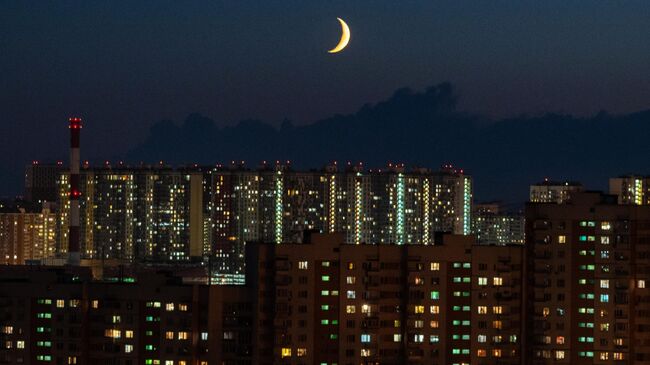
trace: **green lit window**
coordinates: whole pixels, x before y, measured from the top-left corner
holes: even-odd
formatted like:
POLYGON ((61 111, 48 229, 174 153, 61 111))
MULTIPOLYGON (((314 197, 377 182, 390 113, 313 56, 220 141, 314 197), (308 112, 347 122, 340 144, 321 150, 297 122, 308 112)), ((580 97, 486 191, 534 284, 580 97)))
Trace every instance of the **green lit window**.
POLYGON ((329 324, 329 320, 327 319, 322 319, 321 321, 321 325, 327 325, 329 324))
POLYGON ((324 304, 326 305, 321 305, 321 309, 324 311, 330 310, 329 309, 329 305, 328 305, 324 304))
POLYGON ((431 291, 430 296, 432 300, 438 300, 440 298, 440 294, 439 291, 431 291))
POLYGON ((327 282, 331 281, 330 280, 330 276, 326 275, 324 275, 321 277, 322 281, 327 282))

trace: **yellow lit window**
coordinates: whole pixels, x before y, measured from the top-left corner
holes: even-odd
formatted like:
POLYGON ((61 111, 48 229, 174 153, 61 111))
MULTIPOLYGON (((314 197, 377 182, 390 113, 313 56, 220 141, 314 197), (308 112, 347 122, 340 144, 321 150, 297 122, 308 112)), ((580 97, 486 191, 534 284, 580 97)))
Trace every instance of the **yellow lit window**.
POLYGON ((566 236, 564 235, 559 235, 558 238, 558 243, 564 244, 565 242, 566 244, 566 236))
POLYGON ((419 314, 424 313, 424 306, 422 305, 417 305, 415 306, 414 307, 414 313, 419 314))
POLYGON ((57 308, 64 308, 65 306, 65 300, 62 300, 60 299, 56 301, 56 304, 57 308))
POLYGON ((487 307, 485 306, 478 306, 477 309, 478 310, 478 314, 486 314, 487 312, 487 307))
POLYGON ((307 352, 307 349, 305 348, 297 348, 296 353, 296 354, 298 357, 302 357, 306 356, 307 352))
POLYGON ((486 357, 487 355, 487 351, 484 349, 478 349, 477 352, 477 356, 480 357, 486 357))
POLYGON ((440 264, 437 262, 431 262, 430 265, 430 270, 433 271, 439 271, 440 269, 440 264))
POLYGON ((346 313, 350 314, 354 314, 356 312, 356 308, 355 305, 347 305, 346 308, 346 313))
POLYGON ((349 262, 348 264, 348 268, 349 270, 353 270, 354 268, 355 267, 353 262, 349 262))
POLYGON ((125 337, 128 338, 133 338, 133 331, 131 330, 126 330, 125 333, 125 337))
POLYGON ((188 307, 187 304, 179 304, 178 306, 178 310, 181 311, 188 311, 188 307))
POLYGON ((99 308, 99 301, 97 300, 93 300, 91 303, 92 308, 95 309, 99 308))
POLYGON ((563 336, 558 336, 556 339, 556 344, 561 345, 563 345, 565 342, 565 337, 563 336))
POLYGON ((498 320, 495 320, 494 322, 493 320, 492 327, 495 329, 502 329, 502 321, 498 320))
POLYGON ((178 340, 187 340, 188 338, 188 333, 184 331, 180 331, 182 332, 178 332, 178 340))
POLYGON ((565 352, 562 350, 557 350, 555 353, 555 358, 558 359, 564 359, 565 357, 565 352))
POLYGON ((501 357, 501 349, 493 349, 493 357, 501 357))
POLYGON ((503 278, 501 277, 494 277, 493 280, 493 285, 495 286, 499 286, 503 285, 503 278))
POLYGON ((439 314, 440 310, 440 307, 437 305, 434 305, 430 306, 430 313, 433 314, 439 314))
POLYGON ((432 321, 434 320, 430 321, 430 328, 439 328, 439 322, 437 321, 432 321))
POLYGON ((402 325, 401 324, 400 320, 394 320, 394 328, 398 328, 402 325))
POLYGON ((543 318, 544 317, 548 317, 550 314, 550 308, 546 307, 544 307, 542 311, 543 318))
POLYGON ((291 348, 282 348, 281 351, 281 357, 283 358, 287 357, 291 357, 291 348))
POLYGON ((637 283, 637 288, 641 289, 645 289, 646 287, 646 281, 644 280, 638 280, 637 283))
POLYGON ((599 356, 600 360, 608 360, 609 358, 609 353, 607 352, 601 352, 599 356))
POLYGON ((503 309, 502 306, 493 306, 492 310, 493 312, 493 314, 502 314, 503 309))
POLYGON ((170 331, 167 331, 165 334, 165 338, 169 340, 175 339, 174 338, 174 332, 170 331))
POLYGON ((165 308, 167 312, 168 311, 173 311, 174 309, 174 303, 167 303, 165 308))

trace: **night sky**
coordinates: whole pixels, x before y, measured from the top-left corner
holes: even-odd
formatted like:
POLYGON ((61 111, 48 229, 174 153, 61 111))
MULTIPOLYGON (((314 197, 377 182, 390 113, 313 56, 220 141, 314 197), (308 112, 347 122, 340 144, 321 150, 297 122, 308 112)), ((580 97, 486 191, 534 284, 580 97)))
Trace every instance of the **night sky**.
POLYGON ((619 114, 648 109, 650 105, 650 1, 635 1, 483 1, 354 1, 130 1, 0 2, 0 152, 0 196, 20 192, 22 170, 27 161, 67 159, 67 116, 76 115, 84 117, 83 159, 118 158, 145 139, 152 124, 164 119, 182 121, 189 113, 198 112, 215 120, 219 126, 232 125, 243 118, 255 118, 278 126, 285 117, 302 126, 338 113, 352 113, 365 104, 385 99, 401 86, 419 89, 445 81, 453 83, 459 95, 459 110, 500 118, 526 113, 561 112, 584 116, 603 110, 619 114), (325 52, 337 43, 341 32, 336 16, 345 19, 353 32, 349 47, 338 55, 325 52))

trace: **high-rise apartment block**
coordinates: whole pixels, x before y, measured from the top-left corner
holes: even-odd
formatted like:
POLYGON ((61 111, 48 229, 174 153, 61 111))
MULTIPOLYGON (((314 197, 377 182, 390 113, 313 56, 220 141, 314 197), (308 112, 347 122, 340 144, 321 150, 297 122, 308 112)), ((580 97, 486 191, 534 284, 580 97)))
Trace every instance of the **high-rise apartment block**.
POLYGON ((594 192, 573 194, 567 204, 541 204, 529 203, 526 208, 526 258, 525 288, 526 364, 574 364, 647 363, 650 359, 650 206, 618 205, 617 196, 594 192))
POLYGON ((49 204, 45 204, 41 209, 33 209, 26 207, 19 207, 13 206, 0 209, 0 265, 20 265, 33 260, 41 260, 55 255, 56 216, 49 204))
POLYGON ((516 213, 504 211, 498 203, 485 203, 483 204, 475 204, 472 216, 473 221, 472 226, 472 232, 476 237, 477 244, 499 245, 514 244, 524 244, 525 239, 524 234, 524 217, 523 213, 516 213))
MULTIPOLYGON (((164 166, 131 168, 123 166, 112 167, 108 165, 101 168, 90 168, 86 165, 80 170, 80 218, 80 247, 83 258, 114 258, 128 260, 187 261, 192 257, 202 257, 208 248, 211 234, 209 194, 205 190, 210 188, 210 173, 199 167, 183 169, 172 169, 164 166)), ((61 254, 67 251, 70 206, 70 187, 68 173, 62 173, 59 182, 58 247, 61 254)))
MULTIPOLYGON (((472 178, 449 166, 438 172, 422 169, 405 171, 404 167, 391 165, 385 170, 364 171, 360 166, 350 166, 340 169, 333 164, 320 171, 294 171, 288 165, 274 164, 252 170, 238 164, 228 167, 173 169, 159 166, 134 168, 125 166, 94 168, 84 165, 80 173, 80 244, 83 258, 119 258, 129 260, 186 261, 192 257, 212 256, 218 282, 244 282, 244 247, 246 242, 300 242, 305 231, 328 233, 341 232, 347 244, 433 244, 437 232, 470 234, 472 203, 472 178)), ((62 251, 66 248, 69 207, 69 189, 68 174, 62 173, 59 183, 59 247, 62 251)))
POLYGON ((24 199, 28 201, 37 203, 50 202, 57 202, 57 180, 60 174, 64 169, 63 163, 59 162, 51 164, 47 163, 41 163, 38 161, 34 161, 25 167, 25 184, 24 199))
POLYGON ((248 247, 248 262, 256 265, 246 272, 260 308, 274 308, 273 314, 267 312, 258 320, 272 325, 260 334, 275 341, 259 342, 253 357, 255 363, 308 364, 366 364, 375 363, 400 364, 464 364, 518 364, 522 350, 520 321, 523 248, 519 246, 474 246, 472 236, 444 235, 436 246, 416 245, 343 245, 344 237, 339 235, 315 235, 308 242, 301 244, 261 244, 248 247))
POLYGON ((577 182, 559 182, 546 180, 544 181, 530 186, 530 202, 537 203, 556 203, 560 204, 567 201, 572 193, 579 192, 584 190, 583 185, 577 182))
POLYGON ((650 204, 650 178, 645 176, 628 175, 609 179, 609 193, 612 194, 617 195, 619 204, 626 204, 645 205, 650 204))

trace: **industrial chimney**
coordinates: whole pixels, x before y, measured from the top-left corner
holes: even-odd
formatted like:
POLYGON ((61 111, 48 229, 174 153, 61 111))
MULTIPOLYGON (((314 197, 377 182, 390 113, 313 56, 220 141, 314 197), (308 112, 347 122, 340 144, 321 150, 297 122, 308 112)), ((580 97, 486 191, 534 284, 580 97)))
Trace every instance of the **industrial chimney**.
POLYGON ((69 125, 71 141, 70 152, 70 195, 69 235, 68 252, 68 264, 76 266, 80 265, 80 208, 79 199, 81 194, 80 189, 80 178, 79 174, 80 164, 80 131, 82 127, 82 122, 81 118, 74 118, 69 118, 69 125))

